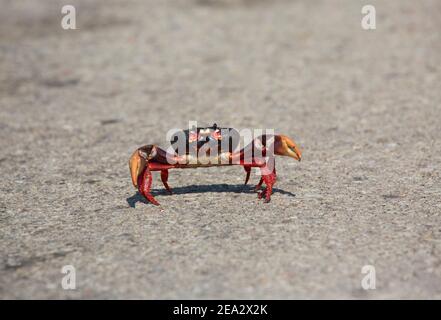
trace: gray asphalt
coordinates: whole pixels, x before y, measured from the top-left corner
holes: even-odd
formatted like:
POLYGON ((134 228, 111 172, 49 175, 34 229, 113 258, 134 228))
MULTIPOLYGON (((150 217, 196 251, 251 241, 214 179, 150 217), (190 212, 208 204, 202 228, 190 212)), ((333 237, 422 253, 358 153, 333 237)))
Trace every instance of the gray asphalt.
MULTIPOLYGON (((256 0, 184 1, 68 1, 77 8, 77 30, 63 30, 60 25, 62 1, 0 0, 0 298, 87 298, 174 298, 441 298, 441 89, 441 2, 434 0, 369 1, 377 10, 377 30, 366 31, 360 27, 362 1, 260 1, 256 0), (176 194, 168 196, 155 175, 154 190, 161 209, 142 201, 131 184, 127 162, 135 147, 149 143, 165 144, 165 133, 172 128, 186 128, 189 120, 239 128, 272 128, 295 139, 303 150, 302 163, 287 158, 277 159, 278 180, 271 204, 263 204, 250 189, 243 187, 244 171, 238 167, 172 171, 169 182, 176 194), (76 270, 76 290, 61 289, 62 266, 73 265, 76 270), (374 265, 376 272, 376 290, 364 290, 361 285, 363 265, 374 265)), ((252 175, 253 185, 259 177, 252 175)))

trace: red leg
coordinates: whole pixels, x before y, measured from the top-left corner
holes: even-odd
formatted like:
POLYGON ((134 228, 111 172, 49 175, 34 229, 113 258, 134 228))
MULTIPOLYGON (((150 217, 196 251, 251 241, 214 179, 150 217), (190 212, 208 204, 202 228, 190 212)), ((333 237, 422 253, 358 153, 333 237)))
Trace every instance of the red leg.
POLYGON ((244 166, 244 168, 246 172, 246 177, 244 185, 245 184, 246 186, 249 180, 251 171, 251 167, 247 166, 244 166))
POLYGON ((259 183, 255 186, 255 190, 256 192, 260 190, 262 185, 264 181, 263 177, 263 175, 260 179, 259 183))
MULTIPOLYGON (((244 168, 246 172, 245 186, 248 182, 250 177, 251 169, 252 166, 247 165, 243 165, 244 168)), ((255 187, 254 189, 255 191, 259 191, 264 181, 263 176, 262 176, 259 182, 255 187)))
POLYGON ((168 170, 161 170, 161 180, 163 184, 167 191, 168 191, 171 195, 172 191, 167 182, 168 180, 168 170))
POLYGON ((264 195, 265 197, 265 203, 270 202, 273 186, 276 181, 276 172, 275 167, 271 173, 266 175, 262 175, 263 182, 264 182, 266 186, 263 191, 258 194, 258 198, 261 199, 264 195))
POLYGON ((150 202, 155 205, 159 205, 159 204, 150 192, 152 181, 152 174, 147 165, 143 173, 139 176, 138 181, 138 189, 141 194, 150 202))
MULTIPOLYGON (((246 173, 245 186, 248 182, 250 177, 251 170, 251 167, 249 166, 244 166, 246 173)), ((260 190, 262 185, 264 181, 264 179, 262 175, 259 182, 254 189, 256 192, 260 190)))

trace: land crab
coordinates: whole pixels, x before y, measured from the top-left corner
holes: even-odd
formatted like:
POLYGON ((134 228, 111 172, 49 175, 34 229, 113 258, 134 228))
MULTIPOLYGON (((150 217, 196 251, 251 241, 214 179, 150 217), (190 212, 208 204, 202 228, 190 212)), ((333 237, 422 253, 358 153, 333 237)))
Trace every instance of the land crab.
POLYGON ((169 169, 182 169, 232 165, 241 165, 246 172, 245 185, 249 180, 252 167, 260 168, 261 179, 254 189, 258 192, 258 199, 264 198, 265 202, 270 202, 273 186, 276 181, 275 156, 288 156, 300 162, 302 156, 301 151, 293 140, 284 135, 263 134, 253 139, 250 143, 240 150, 236 150, 239 140, 239 133, 234 128, 220 128, 215 124, 211 127, 199 127, 181 131, 174 135, 170 147, 166 150, 154 144, 145 145, 135 150, 129 160, 129 167, 133 185, 148 201, 155 205, 160 205, 151 193, 152 177, 152 171, 160 171, 161 180, 166 190, 172 194, 172 190, 168 184, 169 169), (260 192, 263 183, 266 187, 260 192))

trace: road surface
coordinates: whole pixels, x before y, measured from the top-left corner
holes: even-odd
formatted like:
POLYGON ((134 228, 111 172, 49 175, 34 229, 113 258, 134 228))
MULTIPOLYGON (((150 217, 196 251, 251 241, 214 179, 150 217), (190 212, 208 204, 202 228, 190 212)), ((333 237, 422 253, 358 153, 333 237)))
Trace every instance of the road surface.
MULTIPOLYGON (((361 29, 363 1, 266 1, 260 0, 114 1, 69 1, 76 9, 76 31, 60 28, 62 1, 0 0, 0 298, 110 299, 239 298, 253 299, 324 298, 441 298, 441 25, 441 2, 434 0, 369 1, 376 7, 376 30, 361 29), (168 196, 155 175, 154 192, 162 208, 143 202, 132 186, 127 163, 131 153, 141 144, 166 142, 166 132, 172 128, 187 128, 189 120, 238 128, 270 128, 294 138, 303 150, 302 163, 289 158, 277 159, 278 180, 271 204, 264 204, 249 187, 243 187, 244 171, 239 167, 171 171, 169 181, 176 194, 168 196), (71 264, 76 270, 76 290, 63 290, 61 268, 71 264), (364 265, 375 267, 375 290, 362 289, 364 265)), ((252 185, 260 179, 253 173, 252 185)))

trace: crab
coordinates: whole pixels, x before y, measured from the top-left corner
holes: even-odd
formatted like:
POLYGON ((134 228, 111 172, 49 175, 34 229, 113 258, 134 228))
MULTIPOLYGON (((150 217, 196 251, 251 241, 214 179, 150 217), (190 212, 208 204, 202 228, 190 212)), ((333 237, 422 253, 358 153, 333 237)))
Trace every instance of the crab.
POLYGON ((254 189, 258 194, 258 198, 270 203, 274 185, 276 181, 275 156, 288 156, 300 162, 302 155, 301 151, 294 141, 285 135, 264 134, 255 138, 246 146, 238 151, 234 151, 238 143, 238 131, 231 128, 219 128, 215 123, 212 127, 196 128, 182 131, 185 144, 184 152, 180 152, 179 148, 173 148, 173 143, 177 142, 176 135, 171 142, 172 146, 166 150, 154 144, 145 145, 136 149, 130 157, 129 166, 132 182, 137 191, 154 205, 160 205, 151 193, 152 179, 152 171, 159 171, 161 180, 166 190, 172 195, 172 190, 168 183, 169 169, 183 169, 222 166, 241 165, 244 169, 246 174, 245 179, 245 185, 249 182, 250 174, 253 167, 260 169, 261 179, 254 189), (223 148, 221 142, 229 140, 227 149, 223 148), (262 184, 266 185, 262 190, 262 184))

